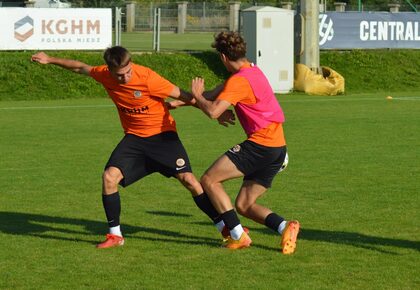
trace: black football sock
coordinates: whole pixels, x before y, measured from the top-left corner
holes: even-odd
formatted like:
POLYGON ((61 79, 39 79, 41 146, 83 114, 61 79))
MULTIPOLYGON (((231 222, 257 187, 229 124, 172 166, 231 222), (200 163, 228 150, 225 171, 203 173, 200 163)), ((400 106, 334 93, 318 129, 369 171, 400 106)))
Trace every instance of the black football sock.
POLYGON ((119 192, 115 192, 115 193, 108 195, 102 195, 102 200, 109 227, 114 227, 120 225, 120 221, 121 205, 119 192))
POLYGON ((240 221, 234 209, 232 209, 221 214, 221 216, 225 224, 230 231, 240 224, 240 221))
POLYGON ((280 224, 284 221, 284 218, 280 216, 273 212, 272 211, 265 219, 265 225, 276 232, 278 232, 278 228, 280 224))
POLYGON ((205 192, 201 194, 193 197, 194 201, 199 208, 216 224, 222 220, 221 217, 214 207, 209 198, 207 194, 205 192))

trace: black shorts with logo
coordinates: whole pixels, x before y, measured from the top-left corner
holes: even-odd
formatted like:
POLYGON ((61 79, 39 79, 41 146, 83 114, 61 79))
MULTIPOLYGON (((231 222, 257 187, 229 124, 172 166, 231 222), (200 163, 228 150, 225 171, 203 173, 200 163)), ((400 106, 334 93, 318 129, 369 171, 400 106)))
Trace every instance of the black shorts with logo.
POLYGON ((284 162, 287 150, 287 146, 277 147, 267 147, 248 140, 247 140, 242 143, 235 146, 228 150, 225 154, 244 175, 244 180, 252 180, 269 189, 275 176, 279 171, 284 162))
POLYGON ((119 168, 124 176, 120 183, 123 187, 127 186, 152 173, 157 172, 167 177, 172 177, 179 173, 188 172, 192 172, 188 156, 176 132, 170 131, 147 137, 141 137, 127 133, 113 151, 105 167, 105 169, 111 166, 119 168))

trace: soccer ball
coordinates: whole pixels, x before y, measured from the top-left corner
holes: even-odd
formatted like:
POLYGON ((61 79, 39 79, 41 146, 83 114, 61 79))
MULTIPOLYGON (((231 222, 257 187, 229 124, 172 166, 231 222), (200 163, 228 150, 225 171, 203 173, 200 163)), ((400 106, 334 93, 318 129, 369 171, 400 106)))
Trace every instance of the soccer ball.
POLYGON ((281 167, 280 168, 278 172, 279 173, 285 170, 288 164, 289 160, 288 153, 286 152, 285 158, 281 167))

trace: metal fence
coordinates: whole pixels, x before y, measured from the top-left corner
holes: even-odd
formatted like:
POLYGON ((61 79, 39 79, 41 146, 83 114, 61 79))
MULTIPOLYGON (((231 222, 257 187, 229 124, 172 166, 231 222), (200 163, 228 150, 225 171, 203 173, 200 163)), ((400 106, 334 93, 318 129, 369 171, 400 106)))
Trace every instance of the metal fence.
MULTIPOLYGON (((189 3, 187 8, 186 31, 216 31, 222 29, 227 29, 229 26, 229 8, 228 4, 201 2, 203 3, 189 3)), ((149 31, 153 29, 153 16, 155 8, 160 8, 161 14, 161 31, 176 31, 178 26, 178 3, 157 3, 149 2, 151 3, 137 4, 135 10, 135 31, 149 31)), ((125 17, 123 14, 123 30, 125 30, 125 17)))
MULTIPOLYGON (((185 31, 190 32, 211 32, 229 29, 229 22, 230 8, 229 3, 217 3, 202 1, 204 2, 188 2, 187 7, 187 15, 185 31)), ((161 31, 169 31, 176 32, 178 27, 178 3, 174 2, 166 3, 162 1, 153 1, 151 2, 143 2, 135 4, 134 27, 134 31, 153 31, 153 26, 154 8, 160 8, 161 21, 160 25, 161 31)), ((383 4, 371 6, 363 5, 345 5, 343 11, 390 11, 389 4, 394 2, 390 0, 384 0, 383 4)), ((119 1, 108 0, 106 1, 97 1, 95 6, 103 8, 110 8, 121 7, 123 13, 121 22, 123 31, 126 31, 127 18, 126 11, 127 6, 121 4, 125 2, 119 1)), ((244 1, 239 3, 241 10, 254 6, 273 6, 273 2, 244 1)), ((413 11, 416 9, 420 12, 420 5, 416 5, 412 6, 405 2, 401 1, 398 8, 402 12, 413 11)), ((20 2, 0 1, 0 7, 25 7, 24 1, 20 2)), ((320 12, 336 11, 336 6, 324 0, 320 0, 320 3, 324 5, 325 10, 320 12)), ((83 1, 71 3, 73 8, 85 7, 83 1)), ((297 11, 299 1, 294 1, 290 8, 297 11)), ((283 7, 284 2, 276 0, 277 6, 283 7)), ((115 13, 115 8, 112 12, 115 13)))
MULTIPOLYGON (((346 5, 345 7, 345 11, 348 12, 370 12, 370 11, 374 12, 378 12, 383 11, 390 12, 390 7, 386 1, 384 1, 385 3, 381 5, 363 5, 363 3, 360 7, 357 5, 346 5)), ((414 11, 413 7, 406 3, 402 3, 401 5, 400 3, 398 8, 400 12, 414 12, 414 11)), ((327 11, 335 11, 335 6, 333 5, 327 5, 327 11)), ((413 5, 416 9, 420 12, 420 5, 413 5)))
MULTIPOLYGON (((211 32, 229 29, 229 19, 230 7, 228 3, 198 2, 187 4, 187 21, 185 31, 190 32, 211 32)), ((178 3, 173 3, 149 2, 147 3, 140 3, 136 4, 135 21, 135 25, 134 30, 139 31, 152 31, 153 27, 153 12, 155 8, 160 8, 161 14, 161 31, 171 31, 176 32, 178 25, 178 3)), ((391 11, 388 5, 388 1, 384 1, 384 4, 371 6, 363 5, 346 5, 344 11, 391 11)), ((273 6, 273 4, 262 2, 252 1, 239 4, 241 10, 254 6, 273 6)), ((407 4, 401 4, 398 8, 400 12, 414 11, 413 7, 407 4)), ((325 12, 330 11, 336 11, 336 5, 325 3, 325 12)), ((298 4, 295 3, 291 5, 291 9, 297 10, 298 4)), ((123 30, 125 30, 125 15, 123 15, 123 30)), ((420 11, 420 5, 413 6, 420 11)), ((282 7, 282 3, 276 6, 282 7)), ((122 8, 124 13, 125 7, 122 8)))
POLYGON ((192 3, 188 5, 187 12, 187 25, 186 29, 192 31, 211 31, 225 29, 229 27, 229 8, 227 5, 218 3, 211 3, 204 2, 200 3, 192 3))
MULTIPOLYGON (((153 28, 153 24, 154 8, 161 8, 161 29, 164 30, 174 31, 177 26, 177 21, 178 9, 176 3, 158 4, 158 5, 152 2, 149 3, 137 4, 135 10, 135 25, 134 29, 137 31, 151 31, 153 28)), ((124 14, 122 19, 123 25, 123 30, 125 30, 126 16, 123 9, 124 14)))

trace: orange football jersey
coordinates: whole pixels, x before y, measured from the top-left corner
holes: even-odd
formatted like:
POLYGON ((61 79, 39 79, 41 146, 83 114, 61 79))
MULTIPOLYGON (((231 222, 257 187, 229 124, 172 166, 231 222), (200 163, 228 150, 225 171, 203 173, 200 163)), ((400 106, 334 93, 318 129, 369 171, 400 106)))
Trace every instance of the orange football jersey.
POLYGON ((146 137, 158 134, 165 131, 176 131, 176 123, 165 105, 165 100, 176 86, 149 68, 132 63, 132 76, 129 82, 125 84, 118 83, 111 75, 107 65, 93 67, 90 72, 90 76, 103 85, 109 95, 113 101, 117 108, 122 126, 126 134, 133 134, 142 137, 146 137))
MULTIPOLYGON (((248 81, 245 77, 232 75, 226 82, 223 90, 218 97, 218 99, 227 101, 228 102, 235 106, 238 102, 246 104, 256 104, 256 98, 250 85, 248 81)), ((271 123, 268 127, 260 129, 247 138, 249 140, 261 145, 271 147, 280 147, 286 145, 283 129, 282 123, 271 123)), ((246 63, 243 67, 251 67, 250 63, 246 63)))

